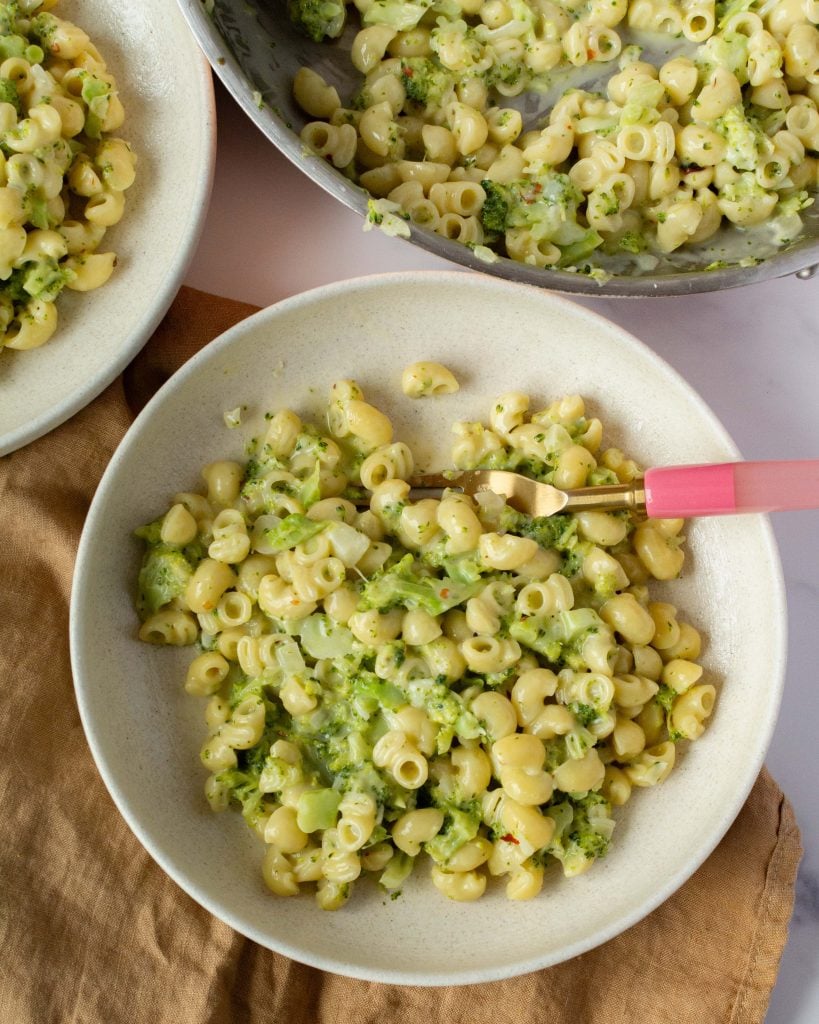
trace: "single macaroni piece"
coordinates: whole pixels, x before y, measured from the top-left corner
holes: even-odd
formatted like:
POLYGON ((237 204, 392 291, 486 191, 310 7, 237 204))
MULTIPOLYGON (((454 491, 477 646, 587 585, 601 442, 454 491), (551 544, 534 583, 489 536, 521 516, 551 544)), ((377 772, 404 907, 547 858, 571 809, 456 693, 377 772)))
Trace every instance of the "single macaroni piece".
POLYGON ((78 292, 91 291, 107 283, 117 263, 115 252, 97 252, 108 229, 118 223, 124 215, 125 192, 135 181, 136 156, 126 141, 115 136, 125 119, 115 80, 85 31, 53 13, 57 0, 30 0, 24 4, 8 6, 0 31, 3 59, 0 69, 0 140, 4 152, 0 205, 0 349, 25 350, 40 347, 52 337, 58 326, 57 298, 64 287, 78 292))
POLYGON ((455 393, 459 388, 458 381, 448 368, 437 362, 415 362, 404 369, 402 376, 402 389, 407 396, 415 398, 455 393))
MULTIPOLYGON (((309 889, 323 910, 343 907, 361 875, 374 875, 385 889, 397 892, 417 866, 428 861, 434 886, 447 898, 464 902, 479 898, 498 876, 509 900, 535 899, 554 860, 567 878, 588 870, 608 849, 615 826, 614 808, 625 806, 634 790, 660 784, 674 767, 679 745, 701 738, 716 706, 717 690, 700 661, 702 638, 671 602, 654 600, 652 580, 672 580, 685 568, 683 520, 640 520, 632 513, 589 512, 535 520, 488 493, 472 498, 449 488, 438 498, 413 499, 408 481, 415 465, 411 449, 352 379, 333 384, 324 428, 286 409, 274 412, 249 449, 249 461, 215 460, 200 473, 205 493, 179 492, 156 520, 136 532, 147 545, 138 581, 139 638, 147 643, 195 647, 183 688, 204 703, 205 732, 198 756, 208 774, 203 793, 214 812, 236 805, 265 847, 261 868, 266 887, 284 897, 309 889)), ((505 391, 488 409, 488 426, 477 421, 454 424, 454 459, 467 468, 485 465, 522 472, 546 483, 577 482, 596 487, 639 476, 639 467, 616 447, 603 447, 603 426, 576 394, 537 407, 520 391, 505 391)), ((369 34, 360 41, 361 64, 424 42, 392 31, 369 34)), ((416 362, 405 374, 404 391, 432 394, 449 373, 438 364, 416 362)), ((496 133, 516 122, 488 109, 486 121, 496 133)), ((483 14, 497 19, 506 5, 494 2, 483 14)))
MULTIPOLYGON (((608 272, 636 274, 652 271, 679 249, 694 249, 702 266, 713 265, 704 246, 721 227, 753 230, 763 256, 795 239, 803 229, 800 213, 812 203, 817 186, 819 47, 815 0, 775 0, 752 11, 723 0, 591 0, 584 5, 532 0, 407 4, 402 0, 355 3, 362 25, 350 48, 350 61, 360 80, 352 94, 344 98, 313 69, 302 67, 293 79, 294 98, 310 119, 300 134, 307 148, 391 207, 388 218, 376 202, 367 221, 410 233, 412 226, 534 266, 566 268, 599 277, 608 272), (645 33, 660 34, 659 48, 668 58, 656 64, 640 58, 645 33), (558 96, 540 121, 523 123, 539 94, 558 96), (508 100, 522 96, 521 110, 508 100)), ((335 37, 315 15, 308 31, 316 38, 335 37)), ((415 397, 428 392, 414 379, 404 389, 415 397)), ((304 25, 299 0, 290 9, 302 29, 304 25)), ((582 475, 579 466, 565 478, 582 475)))

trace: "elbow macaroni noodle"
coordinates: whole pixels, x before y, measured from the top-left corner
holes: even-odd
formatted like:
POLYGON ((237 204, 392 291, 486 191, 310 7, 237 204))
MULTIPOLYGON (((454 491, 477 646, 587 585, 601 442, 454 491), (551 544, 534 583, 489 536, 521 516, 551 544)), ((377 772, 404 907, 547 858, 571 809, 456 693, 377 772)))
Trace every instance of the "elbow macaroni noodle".
MULTIPOLYGON (((202 469, 203 491, 177 493, 164 516, 136 532, 148 544, 139 578, 140 640, 198 647, 183 684, 190 696, 204 698, 206 798, 216 812, 235 802, 266 845, 261 877, 273 893, 287 897, 311 887, 322 909, 342 907, 360 874, 375 874, 386 889, 397 891, 424 856, 431 860, 432 883, 447 897, 466 902, 480 897, 493 877, 502 876, 509 899, 532 899, 544 885, 544 867, 556 860, 567 877, 584 871, 606 853, 614 826, 612 808, 625 805, 634 789, 662 783, 673 767, 679 742, 699 739, 715 706, 716 690, 699 662, 701 635, 669 602, 652 600, 650 581, 678 576, 684 563, 682 520, 640 520, 635 514, 594 512, 532 520, 489 493, 477 501, 453 490, 414 502, 409 492, 413 455, 354 381, 340 381, 331 390, 327 433, 288 410, 272 415, 247 464, 217 460, 202 469), (331 463, 338 476, 327 486, 321 472, 331 463)), ((601 421, 587 415, 583 399, 571 395, 534 411, 524 393, 506 392, 493 403, 488 423, 454 423, 454 465, 506 467, 550 483, 568 474, 573 485, 606 485, 638 476, 636 464, 616 448, 603 448, 601 421)), ((438 363, 409 366, 403 389, 414 396, 453 391, 458 381, 438 363)))
POLYGON ((350 26, 352 64, 361 77, 354 95, 344 98, 314 70, 301 68, 293 84, 294 99, 311 119, 301 132, 305 144, 371 193, 370 221, 407 234, 398 217, 481 250, 486 259, 498 254, 533 266, 567 268, 602 278, 606 268, 629 274, 650 272, 678 250, 693 247, 702 266, 749 257, 747 240, 735 257, 716 234, 722 225, 738 235, 763 224, 750 251, 766 255, 796 238, 819 181, 819 32, 815 0, 780 0, 755 7, 740 0, 588 0, 478 0, 468 3, 381 1, 350 4, 350 20, 360 19, 360 32, 350 26), (514 98, 548 94, 547 119, 526 125, 514 98), (642 51, 662 54, 649 62, 642 51))
POLYGON ((63 288, 84 292, 104 285, 115 269, 115 253, 98 251, 107 229, 118 223, 124 212, 125 192, 134 182, 136 157, 127 142, 112 135, 123 125, 124 115, 115 80, 92 41, 82 29, 50 12, 57 0, 28 0, 22 4, 0 4, 0 36, 3 57, 0 63, 0 349, 28 350, 41 346, 53 336, 59 322, 55 301, 63 288))

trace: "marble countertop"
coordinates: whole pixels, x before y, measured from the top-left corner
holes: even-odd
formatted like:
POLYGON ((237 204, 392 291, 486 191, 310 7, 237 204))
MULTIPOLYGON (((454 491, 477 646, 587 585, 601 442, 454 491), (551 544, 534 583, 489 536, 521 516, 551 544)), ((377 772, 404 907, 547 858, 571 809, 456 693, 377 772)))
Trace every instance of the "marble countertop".
MULTIPOLYGON (((676 368, 712 406, 747 459, 819 457, 819 277, 805 282, 792 277, 737 290, 674 298, 635 300, 577 299, 636 335, 676 368)), ((454 266, 402 241, 375 232, 363 233, 361 220, 289 164, 258 131, 221 88, 217 87, 219 139, 213 199, 200 243, 185 282, 197 288, 264 306, 321 284, 365 274, 412 269, 450 269, 454 266)), ((773 517, 786 580, 789 609, 789 659, 784 700, 767 764, 795 807, 805 847, 789 939, 766 1024, 815 1024, 819 1019, 819 786, 816 782, 815 748, 819 731, 819 700, 813 649, 819 619, 819 512, 801 512, 773 517)))

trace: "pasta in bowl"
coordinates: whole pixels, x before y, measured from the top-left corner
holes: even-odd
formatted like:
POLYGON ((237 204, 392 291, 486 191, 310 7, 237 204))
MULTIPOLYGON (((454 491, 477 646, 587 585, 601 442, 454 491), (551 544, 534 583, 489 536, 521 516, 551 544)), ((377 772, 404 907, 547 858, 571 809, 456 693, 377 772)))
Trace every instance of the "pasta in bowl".
POLYGON ((399 478, 413 472, 399 438, 410 440, 417 469, 453 464, 444 430, 460 422, 455 462, 502 459, 538 461, 519 439, 548 433, 559 458, 549 471, 571 484, 573 474, 634 472, 625 451, 648 463, 732 457, 734 449, 710 414, 673 373, 631 338, 589 314, 536 291, 463 275, 407 275, 331 287, 281 304, 242 324, 177 375, 137 424, 103 482, 82 543, 73 606, 72 646, 80 705, 93 750, 116 802, 158 861, 204 905, 253 938, 305 962, 370 979, 432 984, 496 978, 557 962, 609 937, 647 913, 701 862, 731 822, 756 775, 776 712, 783 640, 779 618, 757 618, 755 603, 782 608, 778 568, 767 525, 761 518, 687 524, 682 576, 676 523, 623 545, 622 520, 593 520, 536 542, 501 506, 471 507, 450 493, 436 507, 406 501, 399 478), (152 550, 142 569, 143 639, 186 641, 202 634, 201 651, 138 642, 132 600, 143 552, 126 540, 139 520, 152 550), (369 508, 350 509, 333 447, 350 452, 365 437, 356 482, 372 490, 369 508), (445 364, 462 386, 439 393, 434 368, 410 376, 429 396, 411 399, 400 387, 408 355, 445 364), (328 910, 345 903, 328 930, 311 899, 270 900, 266 887, 285 895, 304 882, 328 910), (246 797, 245 815, 267 841, 207 808, 246 797), (502 330, 512 301, 520 329, 501 352, 488 344, 502 330), (649 600, 611 564, 639 576, 638 563, 653 566, 649 600), (289 357, 293 344, 312 345, 323 377, 289 357), (102 648, 124 669, 119 685, 95 655, 102 648), (92 568, 101 550, 118 551, 110 573, 92 568), (606 443, 594 453, 597 410, 605 421, 606 443), (387 891, 356 876, 387 874, 387 891), (245 480, 248 436, 259 446, 245 480), (772 624, 763 637, 746 629, 750 620, 772 624), (337 382, 328 420, 324 383, 337 382), (588 407, 554 399, 583 392, 588 407), (146 444, 154 454, 149 471, 139 468, 146 444), (387 437, 382 409, 389 409, 396 435, 387 437), (211 736, 202 735, 202 704, 208 707, 211 736), (491 407, 492 420, 477 432, 477 417, 491 407), (498 381, 510 386, 503 401, 494 401, 498 381), (192 498, 205 465, 207 488, 192 498), (685 749, 668 775, 677 740, 685 749), (363 397, 348 382, 354 369, 363 397))
MULTIPOLYGON (((136 531, 147 547, 139 575, 140 640, 198 650, 186 671, 186 692, 209 699, 203 712, 209 733, 199 755, 209 773, 204 794, 215 812, 235 803, 265 844, 262 875, 274 894, 290 896, 315 881, 318 906, 338 910, 364 872, 378 873, 380 886, 398 897, 423 851, 431 860, 433 885, 453 900, 471 901, 483 895, 490 875, 505 878, 507 897, 520 901, 538 895, 550 862, 559 861, 567 878, 583 873, 607 851, 615 824, 611 810, 628 802, 632 790, 662 783, 675 765, 677 744, 701 736, 714 707, 716 687, 701 680, 700 635, 669 603, 650 600, 649 579, 676 579, 683 565, 682 519, 635 523, 630 515, 590 512, 539 519, 517 512, 491 493, 474 500, 454 490, 411 500, 412 453, 382 412, 367 403, 356 381, 342 380, 331 386, 326 433, 286 408, 273 413, 247 464, 218 460, 202 469, 207 493, 181 492, 165 514, 136 531)), ((578 395, 565 397, 528 416, 529 396, 511 391, 492 401, 488 427, 477 421, 454 423, 453 466, 507 466, 568 488, 634 480, 638 467, 617 448, 602 448, 603 428, 578 395)), ((453 374, 438 363, 424 363, 428 394, 458 388, 453 374)))
POLYGON ((4 59, 0 67, 0 133, 3 155, 3 182, 0 198, 2 233, 0 237, 0 349, 31 350, 49 341, 57 328, 58 315, 55 301, 64 287, 82 293, 100 287, 110 278, 116 263, 116 253, 98 251, 108 228, 122 220, 126 191, 134 182, 137 157, 127 141, 115 134, 122 126, 126 115, 114 78, 93 41, 81 27, 57 15, 52 0, 32 0, 26 4, 11 3, 0 5, 0 42, 4 59))
POLYGON ((0 278, 1 327, 5 342, 0 350, 0 453, 6 454, 38 437, 81 409, 120 372, 150 335, 175 294, 204 220, 211 182, 215 139, 212 84, 209 70, 178 11, 159 0, 148 0, 125 9, 113 0, 60 0, 56 3, 25 2, 1 4, 0 34, 5 40, 0 63, 8 74, 0 101, 5 128, 13 113, 18 125, 3 136, 0 226, 7 263, 0 278), (55 132, 54 114, 60 112, 61 135, 49 144, 33 127, 39 118, 55 132), (8 142, 25 133, 30 152, 14 152, 8 142), (158 65, 177 67, 173 82, 155 71, 158 65), (43 344, 20 351, 35 340, 43 344))

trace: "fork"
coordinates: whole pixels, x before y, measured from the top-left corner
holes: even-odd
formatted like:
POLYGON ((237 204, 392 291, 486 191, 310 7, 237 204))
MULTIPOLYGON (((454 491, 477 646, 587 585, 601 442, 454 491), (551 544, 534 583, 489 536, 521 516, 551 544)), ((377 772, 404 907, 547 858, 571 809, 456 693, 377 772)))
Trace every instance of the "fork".
POLYGON ((472 495, 489 491, 504 497, 513 508, 536 517, 545 517, 560 512, 631 510, 642 511, 654 519, 819 508, 819 464, 818 460, 741 462, 664 467, 647 470, 643 477, 630 483, 587 487, 565 491, 514 472, 502 470, 474 470, 417 476, 410 481, 412 499, 440 496, 446 488, 472 495))

